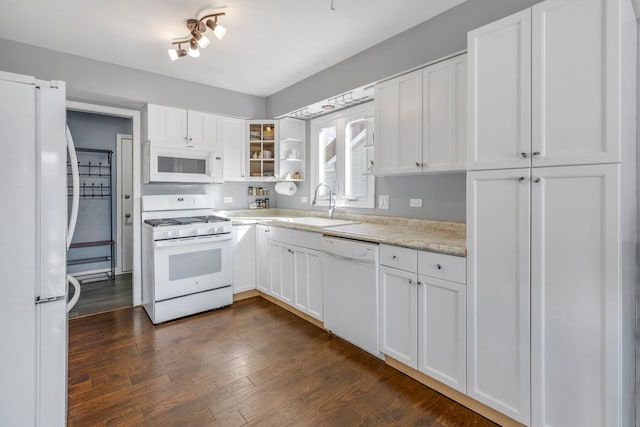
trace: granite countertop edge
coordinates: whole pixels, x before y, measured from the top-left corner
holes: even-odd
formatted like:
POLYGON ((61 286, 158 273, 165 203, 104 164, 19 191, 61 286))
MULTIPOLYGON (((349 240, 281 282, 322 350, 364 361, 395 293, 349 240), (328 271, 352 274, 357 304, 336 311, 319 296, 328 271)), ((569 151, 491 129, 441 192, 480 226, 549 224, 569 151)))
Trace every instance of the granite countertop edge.
POLYGON ((407 218, 341 214, 335 218, 354 221, 354 224, 362 224, 361 229, 370 226, 369 230, 362 232, 354 232, 343 229, 352 225, 345 225, 322 227, 297 223, 287 222, 286 218, 315 216, 326 218, 326 214, 322 212, 284 209, 267 209, 255 214, 253 210, 232 211, 220 212, 221 214, 231 218, 234 224, 251 224, 255 223, 312 232, 317 232, 330 237, 340 237, 369 242, 386 244, 420 250, 430 251, 455 256, 466 257, 466 228, 464 223, 455 222, 412 219, 407 218))

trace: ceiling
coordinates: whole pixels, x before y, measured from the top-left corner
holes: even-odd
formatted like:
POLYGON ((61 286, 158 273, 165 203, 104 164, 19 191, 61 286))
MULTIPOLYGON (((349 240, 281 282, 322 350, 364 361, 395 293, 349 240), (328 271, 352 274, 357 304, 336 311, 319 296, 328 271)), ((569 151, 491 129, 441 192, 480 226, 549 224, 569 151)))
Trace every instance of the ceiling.
POLYGON ((0 16, 0 38, 7 39, 133 68, 259 96, 268 96, 461 3, 466 0, 333 0, 335 11, 331 10, 331 0, 95 0, 88 1, 67 0, 2 0, 2 12, 0 16), (229 30, 222 42, 207 31, 211 44, 201 51, 200 58, 184 57, 172 63, 166 53, 171 41, 188 35, 185 20, 216 12, 226 12, 218 21, 229 30))

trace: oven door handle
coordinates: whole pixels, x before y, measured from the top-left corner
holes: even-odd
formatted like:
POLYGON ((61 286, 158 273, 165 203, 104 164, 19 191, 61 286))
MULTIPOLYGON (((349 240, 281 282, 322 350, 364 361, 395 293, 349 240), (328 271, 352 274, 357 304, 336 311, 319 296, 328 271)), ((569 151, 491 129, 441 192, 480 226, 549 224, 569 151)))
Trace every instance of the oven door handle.
POLYGON ((222 234, 205 236, 201 237, 191 237, 174 239, 157 241, 154 244, 156 248, 171 247, 190 245, 197 244, 228 241, 232 239, 230 233, 224 233, 222 234))

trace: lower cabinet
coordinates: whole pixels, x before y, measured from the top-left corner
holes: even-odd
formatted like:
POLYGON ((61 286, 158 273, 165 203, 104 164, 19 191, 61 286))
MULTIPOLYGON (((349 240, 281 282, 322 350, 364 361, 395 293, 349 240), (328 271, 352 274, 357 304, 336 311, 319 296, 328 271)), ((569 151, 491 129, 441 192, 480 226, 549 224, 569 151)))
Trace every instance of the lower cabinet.
POLYGON ((295 248, 295 307, 300 310, 319 320, 323 321, 323 294, 322 271, 322 260, 320 251, 309 249, 295 248))
POLYGON ((232 230, 232 255, 233 263, 232 273, 233 293, 235 294, 256 288, 256 255, 255 251, 256 245, 256 240, 255 225, 251 224, 244 224, 242 225, 233 225, 232 230))
POLYGON ((381 263, 388 259, 390 264, 411 269, 405 270, 384 265, 380 266, 381 310, 381 337, 383 353, 463 393, 466 393, 466 288, 464 284, 442 279, 444 277, 464 278, 465 260, 462 258, 438 254, 434 254, 381 245, 381 263), (432 277, 431 270, 440 277, 432 277), (430 275, 420 273, 429 271, 430 275))
POLYGON ((271 295, 290 305, 293 305, 295 273, 295 251, 288 245, 272 241, 270 243, 271 271, 271 295))
POLYGON ((256 245, 255 249, 256 257, 256 288, 261 291, 267 294, 271 294, 271 270, 269 237, 270 227, 262 224, 257 224, 255 229, 256 233, 256 245))

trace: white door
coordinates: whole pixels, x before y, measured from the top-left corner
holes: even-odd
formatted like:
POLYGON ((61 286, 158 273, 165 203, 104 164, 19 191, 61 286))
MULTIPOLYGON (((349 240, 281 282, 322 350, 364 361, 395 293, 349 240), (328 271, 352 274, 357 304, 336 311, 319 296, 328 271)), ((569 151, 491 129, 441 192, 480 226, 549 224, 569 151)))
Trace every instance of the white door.
POLYGON ((286 250, 283 245, 277 242, 269 242, 270 277, 270 294, 278 299, 282 299, 281 293, 282 295, 283 269, 283 260, 286 256, 285 254, 286 250))
POLYGON ((425 168, 437 170, 445 168, 452 162, 451 153, 455 147, 450 142, 450 136, 452 116, 451 81, 453 77, 450 71, 450 64, 448 60, 423 69, 423 106, 422 110, 423 142, 422 163, 425 168))
POLYGON ((203 150, 213 150, 218 142, 218 116, 201 112, 189 110, 188 112, 187 129, 188 140, 187 147, 203 150))
POLYGON ((295 280, 295 258, 297 249, 294 247, 283 246, 282 258, 281 293, 280 299, 290 305, 294 306, 295 280))
POLYGON ((535 5, 532 9, 532 118, 532 136, 533 166, 549 166, 579 164, 608 163, 620 161, 620 60, 620 0, 549 0, 535 5))
POLYGON ((451 136, 450 141, 454 148, 454 165, 454 169, 466 170, 467 144, 467 71, 468 67, 467 62, 467 54, 459 56, 453 60, 451 65, 454 71, 453 88, 452 100, 454 100, 453 111, 453 120, 451 124, 451 136))
POLYGON ((119 272, 124 273, 131 272, 133 268, 133 146, 131 136, 127 135, 118 135, 117 146, 119 151, 118 156, 118 176, 119 180, 118 191, 118 198, 120 205, 119 214, 120 230, 118 247, 119 255, 119 272))
POLYGON ((267 294, 271 294, 271 269, 270 256, 269 233, 269 227, 261 224, 256 224, 256 285, 257 289, 267 294))
POLYGON ((420 275, 419 279, 418 334, 418 370, 461 392, 466 394, 466 286, 461 284, 420 275))
POLYGON ((376 103, 374 124, 375 128, 375 142, 376 146, 375 155, 375 174, 397 174, 422 172, 422 70, 418 70, 376 85, 375 92, 376 103))
POLYGON ((219 129, 219 140, 222 146, 223 152, 223 176, 225 181, 230 180, 244 180, 245 174, 245 160, 244 156, 245 132, 245 121, 240 119, 226 118, 220 118, 219 129))
POLYGON ((232 228, 232 236, 233 252, 232 256, 233 272, 233 294, 255 289, 256 285, 256 237, 255 226, 252 224, 244 224, 242 225, 234 225, 232 228))
POLYGON ((295 307, 319 320, 323 320, 323 298, 322 271, 321 252, 309 249, 296 248, 295 259, 295 307))
POLYGON ((531 141, 531 10, 527 9, 472 31, 468 33, 468 139, 467 165, 470 170, 526 167, 530 165, 531 141))
POLYGON ((381 309, 381 328, 382 352, 417 370, 418 334, 418 303, 417 296, 418 292, 417 275, 414 273, 387 267, 381 265, 380 270, 381 309))
POLYGON ((467 395, 525 424, 529 424, 530 414, 530 176, 530 168, 474 172, 467 173, 467 395))
POLYGON ((621 311, 620 307, 619 246, 619 165, 595 165, 533 169, 532 178, 532 401, 533 426, 619 426, 621 409, 620 364, 621 311))
POLYGON ((154 141, 154 144, 165 147, 184 148, 187 144, 187 110, 175 108, 159 105, 147 104, 147 136, 149 140, 154 141))

